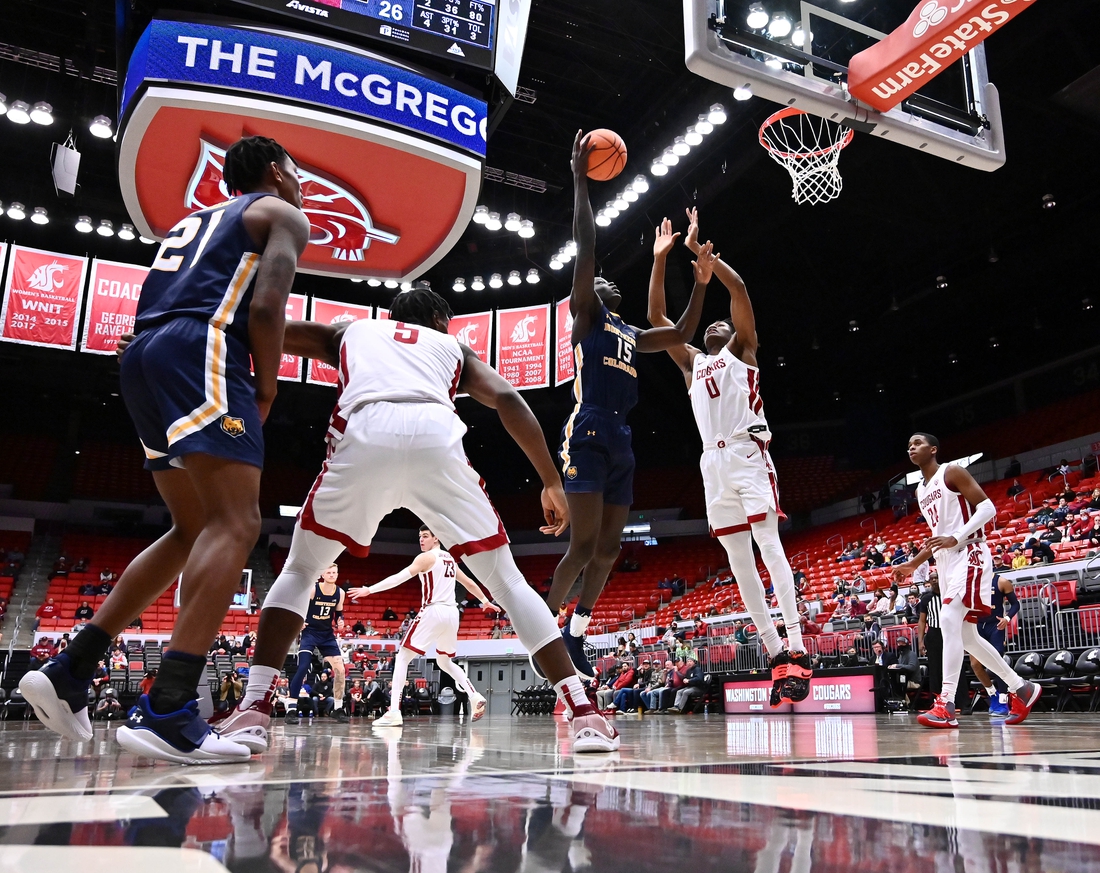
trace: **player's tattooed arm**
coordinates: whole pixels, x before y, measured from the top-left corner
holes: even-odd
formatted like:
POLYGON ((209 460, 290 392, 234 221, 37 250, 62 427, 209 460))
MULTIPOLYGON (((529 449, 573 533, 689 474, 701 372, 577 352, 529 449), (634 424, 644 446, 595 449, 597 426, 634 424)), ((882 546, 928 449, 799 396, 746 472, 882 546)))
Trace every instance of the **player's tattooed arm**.
POLYGON ((589 333, 600 315, 602 303, 595 291, 595 222, 589 197, 587 175, 588 157, 592 147, 587 138, 578 130, 573 145, 571 163, 574 179, 575 199, 573 225, 573 233, 577 248, 574 266, 573 284, 570 299, 570 311, 574 319, 571 338, 574 343, 578 342, 589 333))
POLYGON ((307 321, 287 321, 285 328, 283 346, 284 353, 322 361, 338 368, 340 361, 340 346, 344 332, 349 323, 344 323, 336 326, 307 321))
MULTIPOLYGON (((714 264, 714 273, 731 294, 731 317, 735 333, 729 347, 737 357, 754 366, 756 365, 756 352, 758 345, 754 313, 744 282, 738 273, 725 262, 720 259, 714 264)), ((697 208, 685 210, 689 221, 689 228, 683 244, 697 255, 701 247, 698 241, 699 229, 697 208)))
POLYGON ((718 257, 713 251, 713 245, 708 241, 700 250, 697 260, 692 262, 696 281, 687 307, 677 323, 671 327, 655 327, 639 332, 637 339, 637 349, 641 352, 652 352, 666 350, 686 345, 693 337, 698 328, 701 317, 706 288, 711 278, 714 264, 718 257))
MULTIPOLYGON (((655 228, 654 261, 650 279, 647 316, 651 327, 676 327, 667 315, 665 285, 665 274, 667 257, 680 234, 672 232, 672 223, 668 218, 664 218, 661 225, 655 228)), ((668 353, 680 368, 686 381, 690 386, 692 363, 700 351, 687 343, 667 348, 668 353)))
POLYGON ((546 524, 540 528, 541 532, 556 536, 565 531, 569 523, 569 513, 557 467, 550 454, 541 426, 531 410, 517 390, 494 370, 480 360, 474 352, 466 346, 462 346, 464 363, 458 389, 466 393, 485 406, 496 409, 504 427, 523 451, 540 477, 543 485, 541 500, 546 524))

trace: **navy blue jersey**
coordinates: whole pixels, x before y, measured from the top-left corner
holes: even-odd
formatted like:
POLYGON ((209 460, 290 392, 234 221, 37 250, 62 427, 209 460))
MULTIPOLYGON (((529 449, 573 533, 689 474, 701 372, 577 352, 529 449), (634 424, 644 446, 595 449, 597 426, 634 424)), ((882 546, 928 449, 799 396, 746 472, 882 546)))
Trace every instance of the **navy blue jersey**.
POLYGON ((638 396, 637 375, 635 364, 637 330, 601 304, 601 315, 587 336, 574 346, 575 372, 574 395, 578 405, 591 405, 623 416, 636 405, 638 396))
POLYGON ((1014 591, 1010 594, 1006 594, 1000 589, 998 576, 994 573, 991 603, 991 617, 997 619, 1004 617, 1011 619, 1019 612, 1019 602, 1014 591))
POLYGON ((315 630, 331 632, 341 595, 341 590, 338 586, 332 595, 327 595, 322 590, 319 582, 315 584, 315 589, 307 611, 306 622, 306 627, 315 630))
POLYGON ((248 345, 248 316, 260 255, 244 227, 243 212, 254 201, 269 194, 254 192, 193 213, 176 224, 162 243, 142 288, 137 309, 135 334, 183 316, 199 319, 248 345))

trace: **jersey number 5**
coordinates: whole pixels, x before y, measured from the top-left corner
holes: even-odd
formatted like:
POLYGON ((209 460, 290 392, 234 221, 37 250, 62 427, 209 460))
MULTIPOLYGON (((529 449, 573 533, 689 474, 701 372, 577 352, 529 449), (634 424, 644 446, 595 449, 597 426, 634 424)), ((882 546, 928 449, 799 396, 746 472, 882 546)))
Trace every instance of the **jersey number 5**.
POLYGON ((418 329, 405 326, 403 323, 399 323, 394 332, 394 339, 399 342, 407 344, 415 344, 418 340, 419 333, 418 329))

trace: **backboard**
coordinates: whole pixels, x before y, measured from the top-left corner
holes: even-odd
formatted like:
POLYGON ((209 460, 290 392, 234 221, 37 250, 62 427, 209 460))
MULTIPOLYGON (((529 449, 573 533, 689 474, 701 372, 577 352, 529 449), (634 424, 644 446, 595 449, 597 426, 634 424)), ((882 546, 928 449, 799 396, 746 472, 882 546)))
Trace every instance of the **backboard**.
POLYGON ((683 0, 685 20, 685 57, 687 68, 703 78, 734 88, 749 88, 754 95, 847 125, 862 134, 886 139, 970 167, 992 172, 1005 162, 1003 129, 997 90, 988 79, 983 45, 978 45, 899 105, 883 114, 855 99, 847 91, 847 66, 852 56, 879 41, 904 22, 913 11, 916 0, 882 0, 873 4, 819 0, 820 5, 802 0, 683 0))

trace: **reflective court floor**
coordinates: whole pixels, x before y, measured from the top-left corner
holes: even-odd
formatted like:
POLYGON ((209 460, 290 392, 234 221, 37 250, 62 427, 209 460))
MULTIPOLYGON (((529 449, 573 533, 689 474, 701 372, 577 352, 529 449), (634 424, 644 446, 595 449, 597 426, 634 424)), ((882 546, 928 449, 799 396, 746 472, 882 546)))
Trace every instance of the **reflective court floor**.
POLYGON ((87 745, 60 740, 33 721, 0 721, 0 870, 4 873, 119 873, 217 873, 221 871, 440 873, 646 873, 656 871, 783 873, 947 873, 1040 873, 1100 870, 1100 720, 1088 714, 1038 714, 1014 729, 974 714, 954 733, 924 730, 909 716, 618 716, 624 747, 612 755, 571 756, 567 722, 549 717, 489 717, 472 726, 453 719, 408 719, 404 727, 372 731, 367 720, 274 728, 270 752, 243 765, 186 767, 142 762, 117 747, 104 724, 87 745))

